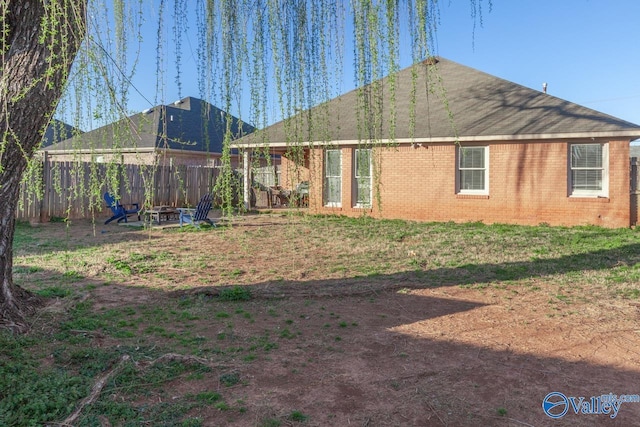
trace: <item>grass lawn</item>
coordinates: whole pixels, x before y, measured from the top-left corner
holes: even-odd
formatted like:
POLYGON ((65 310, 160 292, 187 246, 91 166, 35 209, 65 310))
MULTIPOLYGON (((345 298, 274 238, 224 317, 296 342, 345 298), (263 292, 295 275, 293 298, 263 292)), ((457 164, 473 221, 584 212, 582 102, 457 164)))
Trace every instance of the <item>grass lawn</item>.
POLYGON ((48 303, 33 320, 31 332, 19 337, 0 331, 0 426, 57 426, 73 414, 72 426, 463 426, 614 425, 637 425, 640 413, 639 403, 622 403, 615 414, 585 414, 569 409, 559 422, 544 414, 541 402, 550 391, 588 400, 603 394, 640 394, 640 231, 589 227, 572 228, 414 222, 267 214, 236 218, 215 228, 149 230, 80 221, 18 226, 14 242, 14 282, 46 298, 48 303))

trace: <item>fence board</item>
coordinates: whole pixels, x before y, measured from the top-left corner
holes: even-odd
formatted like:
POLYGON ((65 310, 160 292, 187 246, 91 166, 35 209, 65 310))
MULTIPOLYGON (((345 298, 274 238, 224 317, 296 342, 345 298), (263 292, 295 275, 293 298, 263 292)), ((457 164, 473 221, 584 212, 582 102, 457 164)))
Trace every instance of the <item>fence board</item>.
MULTIPOLYGON (((42 167, 42 182, 39 189, 32 183, 23 183, 20 192, 20 200, 16 216, 20 220, 39 221, 43 222, 55 217, 72 219, 98 217, 107 217, 110 213, 103 200, 102 196, 113 183, 107 181, 107 168, 113 168, 114 165, 80 162, 52 162, 44 155, 42 167)), ((156 166, 127 164, 118 166, 120 171, 117 182, 120 199, 124 204, 136 202, 148 206, 166 205, 171 206, 195 206, 204 193, 212 192, 220 169, 213 167, 191 166, 156 166)))

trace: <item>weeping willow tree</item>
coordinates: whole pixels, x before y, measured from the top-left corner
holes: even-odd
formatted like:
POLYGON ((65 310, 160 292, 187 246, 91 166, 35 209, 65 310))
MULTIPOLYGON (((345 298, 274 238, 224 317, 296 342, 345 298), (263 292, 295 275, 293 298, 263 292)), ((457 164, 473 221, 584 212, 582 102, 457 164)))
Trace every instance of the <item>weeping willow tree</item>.
MULTIPOLYGON (((355 113, 362 145, 371 145, 380 139, 382 89, 375 81, 398 70, 403 55, 415 63, 431 55, 438 22, 437 0, 192 0, 0 0, 1 58, 0 71, 0 109, 2 132, 0 151, 0 324, 19 332, 28 329, 27 317, 39 305, 36 297, 12 281, 12 248, 21 179, 40 145, 43 133, 54 113, 80 128, 113 122, 130 115, 128 104, 133 91, 140 92, 133 82, 141 66, 143 46, 155 41, 155 93, 138 93, 152 105, 165 101, 169 79, 181 98, 185 80, 197 79, 198 96, 228 112, 238 112, 241 118, 261 129, 279 118, 302 117, 306 111, 341 93, 344 57, 352 57, 355 84, 362 88, 360 105, 355 113), (196 76, 190 76, 184 65, 187 52, 194 57, 196 76), (188 37, 189 31, 196 33, 195 43, 188 37)), ((304 141, 322 140, 330 110, 309 120, 287 120, 287 139, 291 143, 286 155, 302 165, 304 141)), ((222 157, 222 174, 217 184, 226 212, 232 212, 234 178, 230 144, 234 136, 228 119, 226 123, 222 157)), ((93 182, 81 188, 97 201, 106 182, 93 182)), ((116 162, 108 166, 107 185, 117 188, 119 166, 116 162)), ((472 18, 481 16, 483 0, 469 0, 472 18)), ((124 125, 123 138, 134 138, 136 133, 124 125)), ((264 156, 269 158, 269 141, 264 137, 264 156)), ((394 123, 395 110, 391 105, 389 122, 394 123)))
POLYGON ((0 4, 0 27, 1 31, 0 48, 2 55, 0 66, 0 124, 2 135, 0 150, 0 278, 1 282, 0 307, 0 321, 12 330, 22 331, 26 329, 25 316, 31 312, 36 304, 35 298, 23 288, 14 285, 12 274, 13 241, 21 178, 41 141, 43 133, 61 96, 75 56, 86 31, 86 0, 33 1, 17 0, 3 0, 0 4))

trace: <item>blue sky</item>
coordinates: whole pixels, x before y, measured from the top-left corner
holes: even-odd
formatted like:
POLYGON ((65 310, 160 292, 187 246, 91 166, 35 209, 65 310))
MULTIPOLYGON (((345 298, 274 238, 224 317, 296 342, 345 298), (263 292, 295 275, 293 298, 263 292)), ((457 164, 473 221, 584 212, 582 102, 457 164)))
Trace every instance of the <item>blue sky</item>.
MULTIPOLYGON (((471 0, 439 0, 440 17, 435 54, 494 75, 537 90, 546 82, 550 94, 635 123, 640 124, 640 44, 638 40, 640 9, 640 0, 492 0, 492 8, 489 12, 488 0, 483 0, 482 24, 473 21, 471 14, 471 0)), ((151 101, 155 100, 155 76, 155 22, 153 16, 149 20, 151 32, 146 38, 138 74, 132 83, 151 101)), ((174 60, 167 59, 163 97, 159 102, 169 103, 179 98, 174 82, 175 70, 174 60)), ((183 44, 184 51, 182 55, 184 69, 195 68, 195 61, 191 52, 195 50, 195 36, 190 36, 183 44)), ((196 79, 184 74, 182 96, 199 96, 196 79)), ((152 106, 131 90, 130 111, 139 111, 152 106)), ((345 69, 341 92, 349 91, 354 87, 352 70, 345 69)), ((401 58, 401 67, 410 66, 411 58, 401 58)), ((344 59, 344 67, 351 67, 350 60, 344 59)), ((352 50, 352 46, 344 46, 347 53, 352 50)), ((172 38, 170 28, 166 38, 172 38)))
POLYGON ((541 89, 543 81, 549 85, 547 93, 635 123, 640 124, 640 50, 639 33, 640 1, 634 0, 493 0, 492 12, 484 14, 482 28, 475 27, 475 38, 467 0, 451 0, 448 6, 446 0, 441 6, 441 25, 438 34, 438 54, 460 63, 534 89, 541 89))

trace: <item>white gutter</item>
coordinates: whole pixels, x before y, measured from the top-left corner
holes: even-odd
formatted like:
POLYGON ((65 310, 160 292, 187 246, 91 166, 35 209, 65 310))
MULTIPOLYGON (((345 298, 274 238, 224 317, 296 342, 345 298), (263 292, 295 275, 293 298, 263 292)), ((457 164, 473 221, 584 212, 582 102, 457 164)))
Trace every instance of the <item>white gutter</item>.
MULTIPOLYGON (((530 134, 514 135, 498 135, 476 136, 445 137, 423 138, 398 138, 393 140, 385 139, 375 141, 376 144, 392 144, 433 143, 480 142, 509 142, 533 140, 586 139, 604 139, 629 138, 633 139, 640 138, 640 130, 630 130, 628 131, 610 131, 563 133, 530 134)), ((336 141, 273 142, 267 143, 263 142, 255 143, 232 143, 231 147, 240 149, 265 147, 276 148, 284 148, 294 146, 306 146, 310 147, 321 146, 352 146, 364 144, 372 144, 371 140, 340 140, 336 141)))

